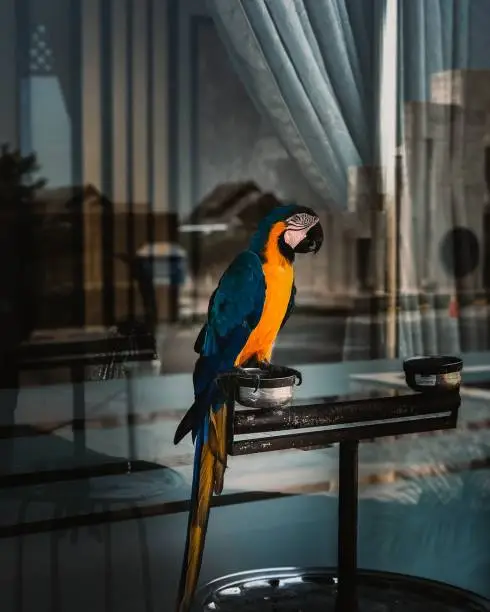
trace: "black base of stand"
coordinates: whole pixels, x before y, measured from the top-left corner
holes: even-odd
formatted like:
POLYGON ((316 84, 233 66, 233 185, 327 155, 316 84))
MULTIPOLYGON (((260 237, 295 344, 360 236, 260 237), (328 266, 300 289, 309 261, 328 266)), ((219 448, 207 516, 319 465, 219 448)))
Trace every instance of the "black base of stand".
MULTIPOLYGON (((210 583, 198 593, 193 611, 236 612, 339 612, 338 573, 336 569, 313 568, 309 569, 285 569, 256 570, 224 577, 210 583)), ((437 582, 397 574, 359 570, 357 576, 358 612, 490 612, 490 602, 472 593, 437 582)))
POLYGON ((358 440, 340 441, 339 450, 339 485, 338 510, 338 592, 336 612, 358 612, 357 583, 357 537, 358 515, 358 440))

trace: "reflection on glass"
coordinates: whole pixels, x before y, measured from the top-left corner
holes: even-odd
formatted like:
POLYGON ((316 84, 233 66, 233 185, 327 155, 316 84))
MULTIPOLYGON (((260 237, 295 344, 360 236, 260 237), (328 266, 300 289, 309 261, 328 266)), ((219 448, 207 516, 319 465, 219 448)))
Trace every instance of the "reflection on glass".
MULTIPOLYGON (((193 400, 194 344, 206 316, 209 299, 228 263, 247 246, 260 218, 277 204, 295 202, 317 211, 326 236, 320 253, 296 262, 297 307, 275 343, 274 362, 301 370, 305 383, 295 391, 297 402, 356 394, 395 395, 405 387, 400 359, 418 354, 464 354, 462 404, 457 430, 367 441, 360 449, 360 490, 364 527, 360 548, 365 564, 436 577, 488 595, 488 543, 489 398, 490 176, 488 32, 490 15, 486 0, 385 0, 279 1, 232 0, 1 0, 0 5, 0 419, 0 532, 49 529, 47 520, 100 521, 107 509, 131 519, 132 507, 157 515, 179 538, 164 543, 180 560, 185 506, 190 494, 193 442, 173 446, 174 429, 193 400), (164 503, 176 515, 159 516, 164 503)), ((245 561, 254 566, 246 540, 252 542, 264 564, 294 562, 299 542, 287 534, 304 533, 303 541, 327 541, 335 519, 337 448, 232 458, 228 470, 214 538, 236 533, 245 561), (268 558, 257 542, 274 551, 268 532, 286 548, 268 558), (235 515, 240 517, 244 539, 234 528, 235 515)), ((226 555, 208 574, 225 574, 233 564, 226 555)), ((327 546, 318 544, 314 562, 326 564, 327 546)))

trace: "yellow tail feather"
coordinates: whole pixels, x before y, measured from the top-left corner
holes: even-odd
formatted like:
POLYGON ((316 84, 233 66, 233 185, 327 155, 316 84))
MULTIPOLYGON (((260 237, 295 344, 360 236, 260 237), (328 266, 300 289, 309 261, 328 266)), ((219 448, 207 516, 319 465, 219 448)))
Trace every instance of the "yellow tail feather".
POLYGON ((214 480, 214 468, 216 460, 210 447, 206 442, 202 448, 200 465, 199 486, 195 499, 190 500, 194 507, 191 511, 183 570, 177 610, 181 612, 188 612, 192 601, 197 584, 201 565, 210 506, 214 480))
POLYGON ((210 446, 216 459, 214 471, 214 493, 219 496, 223 489, 224 475, 227 465, 227 450, 226 446, 227 436, 227 406, 223 404, 218 411, 212 413, 210 433, 210 446))
POLYGON ((224 476, 227 465, 226 431, 227 423, 227 406, 223 404, 218 411, 210 411, 209 441, 203 444, 201 452, 199 476, 198 481, 199 485, 192 497, 187 539, 178 600, 177 612, 188 612, 190 608, 197 585, 201 565, 209 514, 212 493, 220 494, 223 488, 224 476))

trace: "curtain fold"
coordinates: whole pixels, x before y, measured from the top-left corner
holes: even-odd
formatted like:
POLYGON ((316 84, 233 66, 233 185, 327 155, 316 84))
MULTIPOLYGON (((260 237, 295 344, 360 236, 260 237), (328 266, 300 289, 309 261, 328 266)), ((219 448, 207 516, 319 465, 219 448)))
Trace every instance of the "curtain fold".
POLYGON ((312 186, 330 206, 339 210, 347 210, 348 170, 351 166, 368 165, 373 162, 373 99, 376 74, 373 64, 373 43, 374 13, 368 3, 337 0, 208 0, 208 6, 237 71, 260 112, 269 119, 291 157, 295 160, 312 186))
MULTIPOLYGON (((468 338, 468 309, 460 310, 460 301, 475 301, 475 292, 482 289, 479 264, 473 269, 459 237, 453 242, 450 237, 454 227, 462 227, 474 233, 479 226, 478 215, 473 218, 468 209, 468 187, 483 186, 483 173, 469 179, 465 157, 468 150, 473 150, 473 170, 479 170, 478 149, 483 153, 484 126, 469 128, 472 102, 466 98, 464 89, 473 77, 469 67, 470 6, 467 0, 399 0, 399 36, 401 52, 399 95, 401 174, 401 191, 399 211, 399 284, 398 353, 402 358, 415 354, 459 353, 463 350, 479 350, 479 341, 468 338), (448 258, 467 266, 467 273, 459 275, 448 258)), ((474 191, 471 204, 475 212, 483 205, 474 191)), ((472 311, 470 327, 476 324, 472 311)))

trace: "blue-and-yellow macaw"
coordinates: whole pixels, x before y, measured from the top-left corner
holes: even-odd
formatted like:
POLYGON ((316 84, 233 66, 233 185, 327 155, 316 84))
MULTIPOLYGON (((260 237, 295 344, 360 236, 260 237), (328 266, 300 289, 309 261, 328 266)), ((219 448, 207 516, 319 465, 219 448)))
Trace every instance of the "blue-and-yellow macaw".
POLYGON ((199 355, 193 373, 195 401, 178 426, 174 440, 175 445, 191 431, 195 445, 194 469, 187 535, 177 606, 178 612, 187 612, 190 608, 197 583, 201 564, 212 493, 220 494, 223 487, 223 478, 227 463, 226 448, 226 407, 223 395, 216 381, 218 375, 237 367, 252 365, 265 366, 269 365, 276 336, 287 320, 294 306, 295 292, 293 263, 296 253, 318 252, 323 241, 323 231, 318 217, 311 209, 294 205, 283 205, 275 208, 261 221, 248 249, 237 256, 224 273, 210 299, 207 320, 197 338, 194 349, 199 355))

